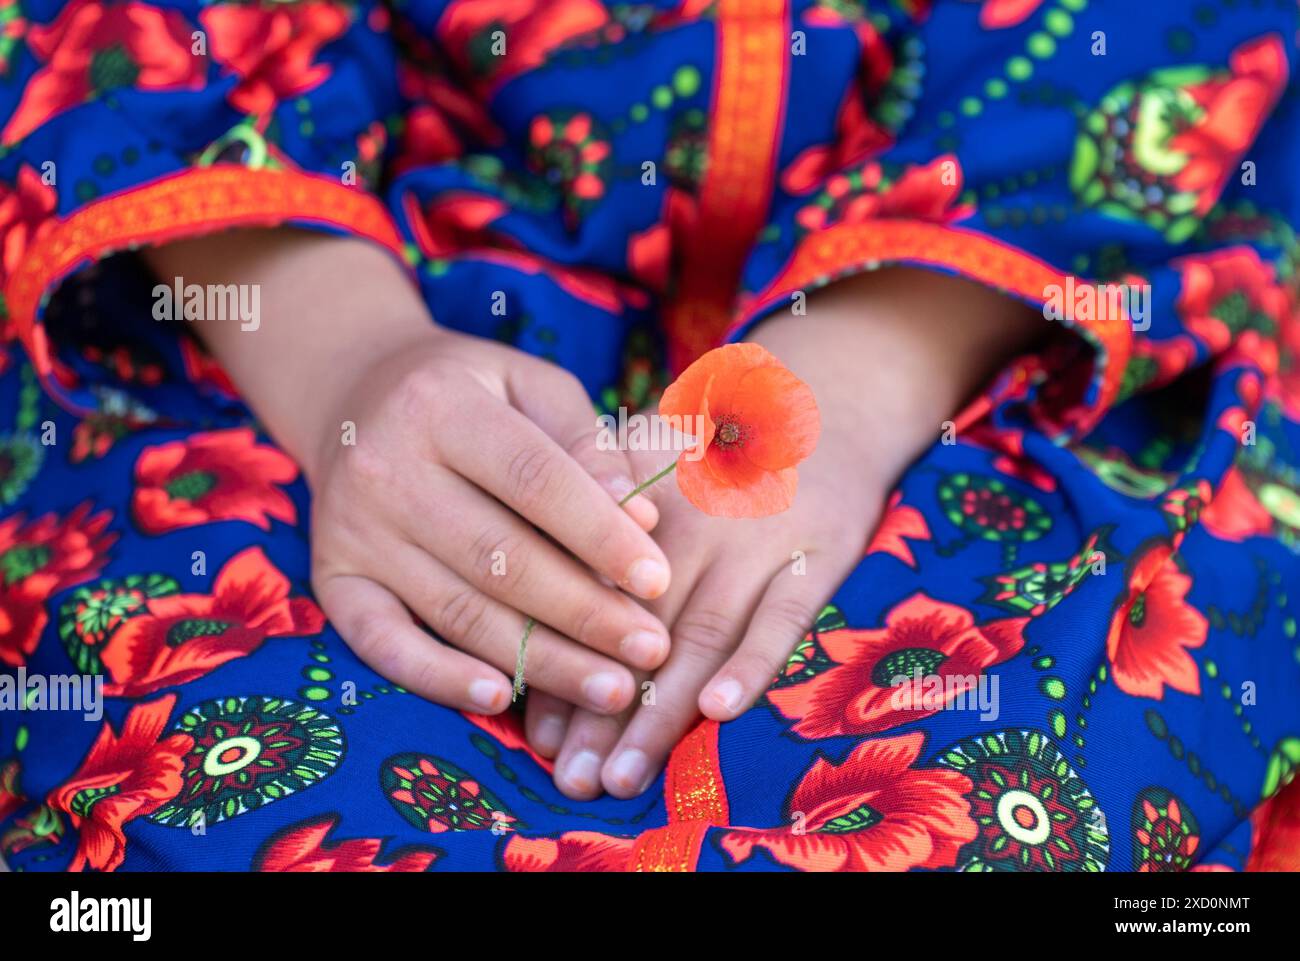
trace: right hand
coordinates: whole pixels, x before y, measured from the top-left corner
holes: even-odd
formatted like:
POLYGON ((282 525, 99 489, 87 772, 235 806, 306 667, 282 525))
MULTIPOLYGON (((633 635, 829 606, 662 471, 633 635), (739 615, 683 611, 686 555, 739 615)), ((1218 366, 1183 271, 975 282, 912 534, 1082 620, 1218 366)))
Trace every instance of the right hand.
POLYGON ((527 643, 527 685, 604 715, 620 712, 637 691, 631 672, 617 661, 645 670, 656 668, 669 654, 669 634, 660 621, 624 593, 599 581, 598 574, 639 598, 654 599, 667 591, 668 561, 647 532, 657 520, 656 508, 642 496, 620 509, 617 502, 633 488, 631 468, 621 452, 597 450, 594 407, 576 378, 556 366, 505 346, 431 326, 398 342, 349 377, 303 464, 312 492, 312 587, 327 616, 357 655, 380 674, 414 693, 453 708, 492 715, 509 705, 516 656, 528 616, 539 622, 527 643), (448 643, 440 644, 413 621, 409 611, 448 643), (354 444, 343 444, 345 421, 355 424, 354 444))

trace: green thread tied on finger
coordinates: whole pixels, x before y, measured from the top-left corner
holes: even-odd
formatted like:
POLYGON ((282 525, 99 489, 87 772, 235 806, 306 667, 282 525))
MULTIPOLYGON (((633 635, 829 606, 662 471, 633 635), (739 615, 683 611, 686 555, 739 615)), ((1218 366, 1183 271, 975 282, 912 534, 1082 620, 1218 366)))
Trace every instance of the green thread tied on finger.
MULTIPOLYGON (((525 667, 527 642, 538 622, 533 617, 527 617, 517 656, 512 689, 512 704, 525 692, 525 667)), ((632 499, 642 493, 649 487, 673 471, 677 465, 675 461, 635 488, 619 501, 619 506, 623 507, 632 499)))
POLYGON ((524 677, 527 642, 537 623, 534 618, 529 617, 525 625, 517 656, 512 691, 512 704, 524 693, 525 687, 524 677))

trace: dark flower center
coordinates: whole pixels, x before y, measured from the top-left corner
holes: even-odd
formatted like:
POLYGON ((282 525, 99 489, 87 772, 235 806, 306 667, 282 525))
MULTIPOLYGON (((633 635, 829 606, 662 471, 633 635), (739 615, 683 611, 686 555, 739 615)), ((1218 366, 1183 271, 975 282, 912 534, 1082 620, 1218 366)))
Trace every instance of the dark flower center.
POLYGON ((51 550, 43 545, 17 545, 0 555, 0 573, 6 585, 16 584, 45 566, 51 558, 51 550))
POLYGON ((99 801, 120 791, 120 785, 112 785, 104 787, 88 788, 81 790, 72 798, 69 808, 72 813, 83 819, 87 817, 92 809, 99 801))
POLYGON ((1145 594, 1139 594, 1131 606, 1128 617, 1130 624, 1136 627, 1140 627, 1144 623, 1145 617, 1145 594))
POLYGON ((217 478, 214 473, 203 471, 191 471, 176 476, 166 483, 165 489, 172 500, 194 501, 211 491, 217 484, 217 478))
POLYGON ((880 813, 864 803, 850 812, 829 820, 817 830, 821 833, 842 834, 867 829, 879 822, 883 819, 880 813))
POLYGON ((879 687, 892 687, 896 677, 905 677, 911 680, 919 667, 922 678, 933 675, 947 658, 942 652, 926 648, 907 648, 891 652, 877 663, 872 672, 872 682, 879 687))
POLYGON ((98 91, 105 91, 134 86, 140 71, 125 47, 119 44, 97 51, 92 57, 89 72, 92 88, 98 91))
POLYGON ((743 446, 748 435, 748 430, 733 417, 729 415, 723 415, 717 419, 713 444, 723 449, 729 449, 735 447, 743 446))
POLYGON ((197 618, 189 618, 178 621, 171 626, 167 632, 166 641, 169 646, 176 647, 196 637, 219 636, 231 627, 235 626, 233 622, 226 622, 213 619, 197 618))

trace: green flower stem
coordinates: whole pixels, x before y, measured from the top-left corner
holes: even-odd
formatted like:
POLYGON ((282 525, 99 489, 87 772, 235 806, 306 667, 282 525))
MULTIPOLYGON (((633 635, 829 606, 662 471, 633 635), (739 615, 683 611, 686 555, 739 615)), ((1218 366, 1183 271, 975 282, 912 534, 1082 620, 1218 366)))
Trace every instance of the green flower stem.
MULTIPOLYGON (((524 693, 525 685, 524 675, 527 643, 537 623, 534 618, 530 617, 526 621, 517 656, 512 689, 512 704, 524 693)), ((636 487, 619 502, 619 506, 624 506, 632 499, 642 493, 652 485, 666 476, 676 468, 678 461, 674 461, 650 478, 636 487)))
POLYGON ((641 484, 636 487, 619 502, 620 507, 626 505, 629 501, 643 492, 655 483, 673 471, 677 465, 677 461, 675 460, 665 468, 641 484))

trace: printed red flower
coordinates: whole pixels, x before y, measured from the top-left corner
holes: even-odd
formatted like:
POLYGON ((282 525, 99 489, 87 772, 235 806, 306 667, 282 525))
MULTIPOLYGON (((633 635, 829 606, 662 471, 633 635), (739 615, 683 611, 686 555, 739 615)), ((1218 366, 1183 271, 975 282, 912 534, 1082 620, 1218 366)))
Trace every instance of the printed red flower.
POLYGON ((795 789, 785 807, 786 827, 768 830, 735 829, 722 836, 721 845, 736 862, 746 861, 761 846, 778 862, 805 871, 898 871, 952 867, 962 846, 977 837, 977 826, 970 816, 970 806, 963 795, 971 789, 971 781, 959 772, 937 768, 913 768, 925 741, 921 733, 871 740, 859 744, 841 765, 818 756, 795 789))
POLYGON ((1135 824, 1134 838, 1147 853, 1136 870, 1140 873, 1187 871, 1191 861, 1200 844, 1200 835, 1196 833, 1195 820, 1186 818, 1177 797, 1169 796, 1162 812, 1147 796, 1140 799, 1141 820, 1135 824))
MULTIPOLYGON (((837 171, 860 164, 892 146, 894 139, 890 131, 870 118, 865 105, 876 99, 889 78, 894 66, 893 56, 887 43, 867 20, 854 20, 853 25, 858 35, 862 51, 858 77, 845 94, 838 110, 834 143, 814 145, 800 152, 781 174, 781 186, 787 193, 802 194, 812 190, 837 171)), ((810 23, 837 25, 843 22, 835 12, 815 7, 804 16, 810 23)))
POLYGON ((101 871, 114 871, 124 861, 126 844, 122 826, 129 820, 148 815, 179 794, 182 784, 183 756, 193 747, 193 738, 180 732, 159 740, 177 698, 173 694, 131 709, 123 722, 120 735, 115 734, 110 723, 105 723, 77 772, 48 796, 47 802, 54 810, 64 812, 80 833, 77 852, 67 870, 78 871, 88 867, 101 871))
POLYGON ((118 536, 105 530, 112 518, 111 510, 91 515, 92 506, 87 502, 77 507, 61 521, 53 512, 25 524, 23 514, 15 514, 0 522, 0 662, 15 667, 22 666, 37 647, 40 636, 48 621, 46 602, 56 593, 97 575, 108 559, 108 551, 118 536))
POLYGON ((616 872, 625 870, 636 842, 635 838, 615 837, 595 832, 573 831, 564 833, 558 838, 531 838, 515 835, 510 838, 503 853, 503 859, 506 869, 513 872, 616 872))
POLYGON ((1008 618, 976 625, 970 612, 959 606, 936 601, 919 592, 890 609, 883 628, 867 630, 841 629, 818 635, 819 644, 835 665, 800 683, 768 691, 768 700, 786 717, 797 721, 792 730, 806 738, 874 734, 934 713, 968 692, 970 677, 978 678, 987 667, 1007 661, 1021 650, 1027 618, 1008 618), (925 696, 925 688, 915 689, 914 676, 918 668, 923 678, 942 680, 944 691, 938 702, 925 696), (907 677, 909 684, 894 686, 895 678, 907 677))
POLYGON ((1225 352, 1235 339, 1252 330, 1275 336, 1287 321, 1292 308, 1291 300, 1286 290, 1276 283, 1274 267, 1263 262, 1253 248, 1233 247, 1206 254, 1177 259, 1171 264, 1180 272, 1181 290, 1175 306, 1186 327, 1215 354, 1225 352))
POLYGON ((304 94, 326 80, 332 71, 329 65, 314 62, 320 50, 345 32, 350 21, 346 6, 328 2, 304 2, 292 4, 257 5, 225 4, 209 6, 199 16, 209 34, 213 58, 239 80, 227 99, 235 108, 249 114, 262 115, 271 112, 279 101, 304 94))
POLYGON ((895 491, 890 498, 878 527, 866 551, 867 555, 879 552, 891 554, 909 566, 915 568, 916 562, 911 549, 905 539, 930 541, 931 533, 923 515, 915 508, 902 504, 902 491, 895 491))
POLYGON ((168 686, 188 683, 229 661, 252 653, 269 637, 315 635, 322 630, 325 618, 313 600, 289 597, 290 581, 267 560, 260 547, 251 547, 232 557, 217 575, 212 595, 171 595, 149 599, 146 613, 129 619, 105 644, 100 655, 110 678, 104 690, 112 696, 138 697, 168 686))
POLYGON ((1001 29, 1016 26, 1028 18, 1041 4, 1043 0, 983 0, 979 18, 980 26, 986 30, 1001 29))
POLYGON ((1116 686, 1130 695, 1163 699, 1165 684, 1186 694, 1200 695, 1200 684, 1197 664, 1186 650, 1204 645, 1207 634, 1207 618, 1184 600, 1193 580, 1179 570, 1171 543, 1161 542, 1146 550, 1133 565, 1125 594, 1113 614, 1107 640, 1107 652, 1116 686))
POLYGON ((268 531, 271 517, 291 525, 297 522, 296 508, 288 496, 275 485, 292 483, 299 471, 292 460, 272 446, 257 444, 254 432, 246 427, 190 435, 185 439, 143 449, 134 469, 133 515, 140 528, 148 534, 159 534, 186 527, 226 520, 243 520, 268 531))
POLYGON ((16 184, 13 188, 0 184, 0 277, 8 277, 16 270, 27 249, 54 227, 57 196, 53 187, 44 183, 40 175, 31 166, 23 165, 18 171, 16 184))
POLYGON ((383 848, 383 840, 375 838, 350 839, 329 843, 327 839, 337 826, 340 817, 335 814, 322 814, 279 831, 266 842, 255 857, 252 869, 259 872, 360 872, 371 873, 424 872, 438 856, 436 851, 426 848, 404 848, 394 853, 384 865, 375 863, 383 848))
POLYGON ((1218 489, 1200 515, 1200 521, 1211 535, 1222 540, 1240 542, 1252 536, 1269 536, 1274 528, 1274 519, 1247 484, 1239 469, 1235 466, 1225 472, 1218 489))
POLYGON ((609 16, 605 6, 596 0, 452 0, 446 7, 435 28, 443 50, 456 59, 457 65, 483 89, 498 86, 510 78, 542 65, 551 52, 569 41, 598 30, 606 24, 609 16), (505 46, 494 49, 498 30, 505 46))
POLYGON ((524 728, 524 722, 521 715, 509 711, 494 715, 484 715, 462 712, 465 719, 487 733, 505 749, 523 751, 548 774, 554 771, 554 760, 546 758, 536 752, 528 742, 524 728))
POLYGON ((26 799, 21 792, 19 785, 21 766, 17 759, 10 759, 0 767, 0 822, 4 821, 24 805, 26 799))
POLYGON ((31 27, 27 34, 27 46, 42 65, 28 80, 20 101, 0 136, 2 143, 11 146, 54 117, 95 97, 122 88, 158 90, 202 89, 205 77, 204 59, 191 55, 191 28, 180 13, 139 3, 102 4, 93 0, 79 0, 64 6, 53 23, 31 27))
POLYGON ((626 303, 641 308, 649 302, 646 294, 633 286, 619 283, 597 270, 564 266, 544 259, 523 249, 516 239, 490 226, 509 211, 506 205, 496 198, 465 192, 450 192, 442 195, 422 210, 415 195, 407 194, 401 203, 421 254, 434 259, 471 258, 498 264, 528 274, 543 274, 571 296, 610 313, 621 314, 626 303))
POLYGON ((800 227, 809 231, 827 228, 841 223, 860 224, 879 219, 915 219, 938 223, 948 223, 968 217, 974 209, 968 205, 954 205, 961 192, 964 175, 957 159, 954 155, 943 155, 925 165, 913 165, 893 182, 885 183, 883 167, 872 160, 859 169, 833 175, 814 199, 798 211, 795 218, 800 227))
POLYGON ((1169 147, 1188 156, 1187 162, 1171 180, 1179 190, 1199 195, 1194 213, 1202 217, 1214 206, 1229 176, 1236 172, 1239 160, 1255 139, 1286 85, 1288 75, 1287 56, 1281 38, 1271 34, 1240 46, 1231 53, 1228 72, 1218 72, 1206 81, 1184 87, 1183 92, 1194 100, 1203 113, 1199 120, 1170 138, 1169 147))
POLYGON ((228 398, 236 398, 240 396, 237 388, 226 372, 217 361, 193 340, 183 336, 179 341, 180 351, 184 372, 189 381, 196 386, 209 388, 228 398))
POLYGON ((1250 818, 1252 830, 1251 846, 1245 869, 1249 872, 1300 872, 1300 779, 1296 779, 1287 784, 1257 807, 1250 818))
POLYGON ((698 202, 688 191, 670 186, 664 192, 661 219, 643 230, 629 235, 627 246, 627 262, 629 274, 649 289, 662 296, 668 294, 674 270, 673 239, 690 236, 698 222, 698 202))
POLYGON ((696 435, 696 423, 704 426, 695 446, 678 459, 676 469, 678 487, 689 502, 710 516, 761 517, 785 511, 793 502, 797 485, 797 465, 813 452, 820 432, 820 416, 812 390, 762 347, 753 343, 736 343, 713 349, 695 360, 661 395, 659 415, 679 419, 684 433, 696 435))

